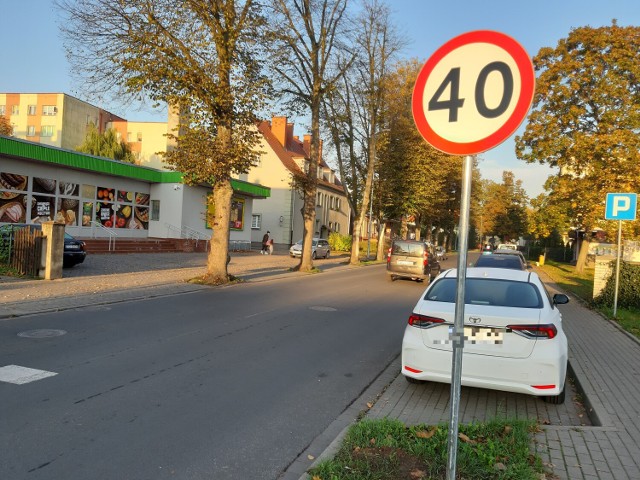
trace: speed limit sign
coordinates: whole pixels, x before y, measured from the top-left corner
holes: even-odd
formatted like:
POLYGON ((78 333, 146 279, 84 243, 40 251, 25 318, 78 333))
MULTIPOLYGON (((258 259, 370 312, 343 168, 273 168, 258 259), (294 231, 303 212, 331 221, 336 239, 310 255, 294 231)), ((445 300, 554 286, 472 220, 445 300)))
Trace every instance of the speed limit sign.
POLYGON ((508 35, 492 31, 474 31, 460 35, 447 42, 432 55, 422 68, 415 83, 412 101, 413 117, 419 132, 433 147, 446 153, 456 155, 473 155, 493 148, 512 135, 524 119, 531 105, 534 92, 535 76, 531 60, 522 46, 508 35))

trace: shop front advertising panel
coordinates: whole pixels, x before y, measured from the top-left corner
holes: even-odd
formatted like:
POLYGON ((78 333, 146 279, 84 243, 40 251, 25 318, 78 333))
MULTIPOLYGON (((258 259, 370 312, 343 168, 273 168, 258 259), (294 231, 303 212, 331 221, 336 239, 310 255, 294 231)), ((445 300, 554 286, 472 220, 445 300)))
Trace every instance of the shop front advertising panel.
POLYGON ((122 228, 148 230, 150 197, 148 193, 85 184, 73 183, 62 179, 34 176, 31 183, 29 176, 0 170, 0 223, 40 223, 53 220, 63 222, 69 226, 91 227, 93 221, 110 228, 122 228))

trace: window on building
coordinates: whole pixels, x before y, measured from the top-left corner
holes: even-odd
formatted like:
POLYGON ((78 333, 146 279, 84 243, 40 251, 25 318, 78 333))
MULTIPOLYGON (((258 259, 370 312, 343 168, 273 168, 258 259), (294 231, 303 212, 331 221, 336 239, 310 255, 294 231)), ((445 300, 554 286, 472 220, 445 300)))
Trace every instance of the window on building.
POLYGON ((140 142, 142 141, 142 132, 138 132, 137 135, 137 141, 140 142))
POLYGON ((127 142, 131 143, 129 142, 131 142, 132 134, 131 132, 127 132, 127 142))
POLYGON ((340 206, 341 200, 340 198, 336 198, 336 210, 340 211, 340 206))
POLYGON ((150 220, 155 221, 159 221, 160 219, 160 200, 151 200, 150 220))
POLYGON ((319 206, 323 205, 322 204, 322 194, 320 193, 318 193, 317 204, 319 206))
POLYGON ((330 208, 333 209, 335 208, 335 197, 331 196, 330 199, 330 208))
POLYGON ((36 105, 28 105, 28 112, 27 114, 31 116, 36 115, 36 111, 37 107, 36 105))
POLYGON ((19 115, 19 105, 12 105, 11 115, 19 115))
POLYGON ((333 228, 333 223, 331 222, 329 222, 329 230, 332 230, 333 228))
POLYGON ((0 115, 5 115, 6 111, 6 105, 0 105, 0 115))
POLYGON ((96 122, 94 118, 89 115, 87 115, 86 118, 86 125, 96 125, 96 122))
POLYGON ((31 125, 27 126, 27 131, 26 136, 29 137, 35 136, 35 126, 31 125))
POLYGON ((261 227, 261 214, 252 214, 252 219, 251 228, 254 229, 260 229, 261 227))
POLYGON ((41 128, 41 137, 53 137, 54 131, 54 126, 50 126, 44 125, 41 128))
POLYGON ((340 225, 337 221, 335 225, 335 230, 336 232, 340 232, 340 225))
MULTIPOLYGON (((43 115, 46 116, 53 116, 57 114, 57 107, 52 105, 44 105, 43 108, 43 115)), ((89 115, 88 118, 89 120, 89 115)))

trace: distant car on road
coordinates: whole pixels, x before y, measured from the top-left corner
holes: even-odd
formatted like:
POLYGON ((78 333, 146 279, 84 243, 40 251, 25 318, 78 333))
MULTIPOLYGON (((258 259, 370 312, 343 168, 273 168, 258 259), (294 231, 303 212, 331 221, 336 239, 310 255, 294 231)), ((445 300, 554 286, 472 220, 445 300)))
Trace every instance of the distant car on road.
MULTIPOLYGON (((568 303, 568 297, 563 294, 549 295, 536 273, 505 269, 467 268, 465 287, 463 370, 462 385, 541 396, 547 402, 557 404, 564 403, 568 353, 567 339, 562 328, 561 314, 555 305, 568 303)), ((402 346, 402 373, 409 382, 431 381, 451 383, 452 341, 457 280, 455 268, 439 275, 426 290, 415 306, 406 326, 402 346)))
POLYGON ((493 253, 493 255, 507 255, 514 256, 518 257, 521 261, 525 269, 526 268, 530 268, 530 265, 525 258, 523 253, 522 252, 518 250, 508 249, 496 249, 493 253))
POLYGON ((500 268, 505 269, 526 270, 526 264, 523 264, 520 258, 514 255, 497 255, 493 253, 489 255, 483 255, 479 257, 474 266, 476 267, 500 268))
POLYGON ((426 242, 411 240, 394 240, 388 251, 387 258, 387 273, 391 281, 401 278, 408 278, 419 281, 428 280, 429 282, 440 273, 441 267, 434 248, 426 242))
MULTIPOLYGON (((327 240, 318 238, 313 238, 312 243, 312 259, 315 259, 319 257, 325 258, 329 258, 331 253, 330 246, 327 240)), ((290 247, 289 253, 291 257, 301 257, 302 253, 302 248, 303 240, 300 240, 290 247)))

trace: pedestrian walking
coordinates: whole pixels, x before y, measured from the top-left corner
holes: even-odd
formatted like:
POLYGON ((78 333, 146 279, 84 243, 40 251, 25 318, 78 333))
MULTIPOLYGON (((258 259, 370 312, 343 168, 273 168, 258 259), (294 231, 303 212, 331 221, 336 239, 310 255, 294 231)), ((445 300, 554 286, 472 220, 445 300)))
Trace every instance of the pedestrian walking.
POLYGON ((265 235, 263 236, 262 241, 262 248, 260 253, 264 255, 269 253, 268 250, 268 243, 270 239, 270 231, 267 231, 265 235))

